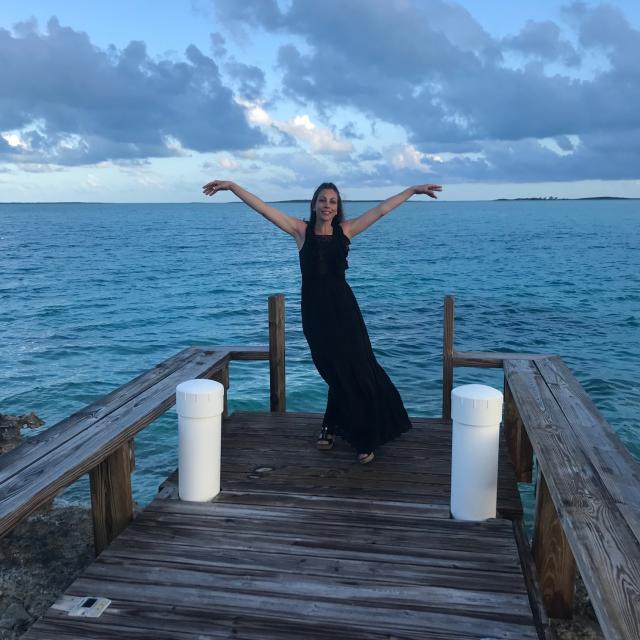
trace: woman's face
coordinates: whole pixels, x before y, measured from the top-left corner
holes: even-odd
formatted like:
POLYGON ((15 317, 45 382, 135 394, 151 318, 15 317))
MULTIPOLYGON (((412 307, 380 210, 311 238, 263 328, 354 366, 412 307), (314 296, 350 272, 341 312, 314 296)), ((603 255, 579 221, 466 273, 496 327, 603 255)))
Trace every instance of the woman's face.
POLYGON ((315 211, 318 222, 326 223, 331 221, 337 215, 338 209, 338 196, 336 192, 331 189, 323 189, 318 196, 315 205, 315 211))

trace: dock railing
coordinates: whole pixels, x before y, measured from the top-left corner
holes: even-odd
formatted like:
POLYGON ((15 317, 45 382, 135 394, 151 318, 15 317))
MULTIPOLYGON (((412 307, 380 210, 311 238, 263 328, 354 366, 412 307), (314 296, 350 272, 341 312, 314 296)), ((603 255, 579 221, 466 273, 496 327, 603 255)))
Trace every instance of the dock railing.
POLYGON ((573 609, 576 574, 579 570, 605 636, 612 639, 637 640, 640 636, 640 465, 630 454, 560 357, 544 354, 481 352, 460 352, 454 350, 454 298, 446 295, 444 302, 443 379, 442 415, 445 420, 451 420, 451 396, 455 367, 495 367, 504 369, 504 402, 503 429, 518 481, 531 482, 536 459, 536 500, 532 539, 532 548, 538 581, 546 611, 553 617, 570 617, 573 609))
POLYGON ((269 346, 219 346, 187 348, 55 425, 28 439, 16 448, 0 457, 0 538, 12 530, 16 525, 84 474, 89 473, 95 549, 97 556, 133 519, 131 476, 134 466, 133 437, 175 404, 175 388, 178 383, 193 378, 209 378, 221 382, 225 389, 224 415, 227 415, 227 392, 229 385, 229 363, 233 361, 270 361, 270 410, 277 412, 285 412, 285 363, 284 294, 270 296, 268 304, 269 328, 269 346))

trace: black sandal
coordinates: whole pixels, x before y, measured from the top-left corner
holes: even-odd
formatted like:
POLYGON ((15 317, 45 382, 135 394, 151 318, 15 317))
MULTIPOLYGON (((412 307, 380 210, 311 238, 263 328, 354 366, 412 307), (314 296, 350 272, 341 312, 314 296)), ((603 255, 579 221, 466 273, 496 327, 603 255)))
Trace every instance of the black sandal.
POLYGON ((317 440, 317 448, 320 450, 329 450, 333 448, 335 441, 335 434, 330 431, 328 427, 323 426, 317 440))

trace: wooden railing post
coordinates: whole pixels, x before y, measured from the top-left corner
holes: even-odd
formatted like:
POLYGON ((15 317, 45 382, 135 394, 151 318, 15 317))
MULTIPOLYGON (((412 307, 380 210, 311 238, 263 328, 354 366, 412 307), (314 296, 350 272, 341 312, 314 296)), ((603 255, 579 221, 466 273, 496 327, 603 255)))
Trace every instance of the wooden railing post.
POLYGON ((212 377, 212 379, 222 384, 224 388, 224 399, 223 412, 222 417, 227 419, 228 415, 228 399, 229 377, 229 365, 225 364, 222 368, 215 372, 215 373, 212 377))
POLYGON ((571 549, 565 535, 542 472, 538 470, 534 530, 532 548, 539 583, 545 607, 550 617, 561 618, 572 618, 577 568, 571 549))
POLYGON ((268 302, 269 328, 269 352, 270 374, 270 411, 282 412, 286 411, 285 389, 285 307, 283 294, 276 294, 269 297, 268 302))
POLYGON ((509 386, 506 376, 504 382, 504 403, 503 424, 506 441, 514 468, 517 481, 530 483, 532 479, 533 455, 533 449, 527 433, 525 429, 509 386))
POLYGON ((133 518, 133 503, 131 485, 132 457, 132 450, 131 443, 127 442, 90 471, 90 481, 94 537, 95 555, 99 555, 126 527, 133 518))
POLYGON ((451 420, 451 394, 453 386, 453 352, 454 330, 454 300, 453 296, 447 295, 444 299, 443 349, 443 377, 442 415, 444 420, 451 420))

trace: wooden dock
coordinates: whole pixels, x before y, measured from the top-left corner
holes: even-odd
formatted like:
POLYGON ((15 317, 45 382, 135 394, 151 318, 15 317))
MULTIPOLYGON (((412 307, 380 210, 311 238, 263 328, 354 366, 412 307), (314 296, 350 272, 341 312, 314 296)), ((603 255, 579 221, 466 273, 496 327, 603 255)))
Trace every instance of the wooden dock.
POLYGON ((53 609, 31 628, 24 639, 117 638, 191 639, 230 638, 263 640, 300 639, 447 639, 497 638, 522 640, 538 638, 513 522, 522 515, 514 473, 504 445, 500 456, 498 518, 477 524, 449 519, 451 425, 443 421, 414 419, 414 430, 379 450, 376 461, 367 467, 355 463, 353 450, 339 441, 332 452, 318 452, 314 446, 321 415, 286 413, 236 413, 224 422, 222 450, 222 493, 210 503, 185 503, 176 499, 176 476, 164 484, 158 496, 67 591, 67 595, 107 597, 113 602, 99 619, 73 618, 53 609))
POLYGON ((444 304, 442 419, 414 419, 414 430, 377 451, 373 465, 357 465, 353 451, 340 442, 332 452, 320 452, 314 447, 322 416, 286 412, 284 297, 280 293, 269 298, 269 346, 198 346, 184 349, 0 458, 0 536, 7 535, 21 521, 86 472, 90 477, 92 514, 97 561, 69 588, 67 595, 105 597, 113 602, 99 619, 73 618, 53 608, 30 629, 25 638, 266 639, 506 639, 549 638, 549 618, 569 618, 573 614, 576 577, 579 572, 607 640, 640 639, 640 467, 561 359, 550 354, 458 351, 454 347, 454 300, 447 295, 444 304), (133 438, 175 402, 175 384, 194 377, 218 380, 228 391, 230 362, 237 360, 269 360, 271 413, 237 413, 223 422, 221 495, 208 504, 185 503, 176 499, 177 477, 167 479, 153 503, 134 519, 131 485, 133 438), (504 369, 504 401, 499 464, 498 518, 482 523, 457 522, 449 518, 451 443, 451 394, 456 367, 496 367, 504 369), (536 499, 531 550, 524 529, 516 481, 535 484, 536 499))

